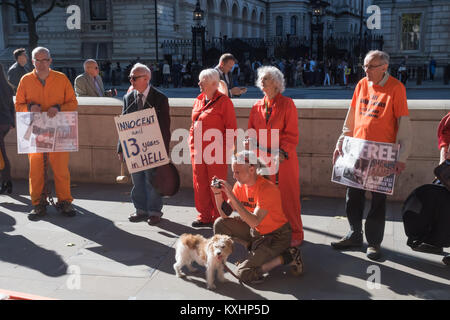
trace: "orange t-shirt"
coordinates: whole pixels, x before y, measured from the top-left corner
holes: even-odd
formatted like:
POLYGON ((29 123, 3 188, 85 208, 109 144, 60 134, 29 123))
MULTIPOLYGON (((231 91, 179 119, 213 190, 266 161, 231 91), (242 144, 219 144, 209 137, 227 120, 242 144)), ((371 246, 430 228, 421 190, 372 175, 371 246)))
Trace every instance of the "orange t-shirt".
POLYGON ((262 235, 270 233, 287 223, 288 221, 282 209, 281 196, 279 189, 275 184, 259 175, 256 182, 253 186, 241 185, 237 182, 236 182, 233 188, 233 192, 236 197, 243 205, 247 210, 253 213, 256 207, 269 211, 268 212, 265 217, 255 229, 262 235))
POLYGON ((409 115, 409 111, 407 105, 406 90, 403 84, 390 75, 384 86, 374 85, 370 87, 367 77, 360 80, 355 89, 351 104, 355 117, 353 137, 370 141, 391 143, 395 143, 398 129, 398 118, 409 115))

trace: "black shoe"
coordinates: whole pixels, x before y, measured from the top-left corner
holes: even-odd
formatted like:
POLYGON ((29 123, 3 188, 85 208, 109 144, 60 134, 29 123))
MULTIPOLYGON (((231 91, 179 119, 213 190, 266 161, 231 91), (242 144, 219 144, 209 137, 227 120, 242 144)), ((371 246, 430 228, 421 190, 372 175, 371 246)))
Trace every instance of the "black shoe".
POLYGON ((0 190, 0 194, 2 194, 6 191, 9 194, 13 193, 12 192, 12 182, 9 180, 7 181, 2 182, 1 188, 0 190))
POLYGON ((211 223, 206 223, 199 220, 194 220, 196 221, 192 222, 191 226, 194 227, 212 227, 213 225, 213 223, 209 222, 211 223))
POLYGON ((76 215, 76 211, 70 202, 66 201, 64 201, 57 203, 56 206, 58 210, 61 214, 66 216, 68 217, 72 217, 76 215))
POLYGON ((294 247, 292 247, 288 249, 292 256, 293 261, 290 263, 291 269, 291 273, 296 276, 298 276, 302 274, 304 270, 304 266, 302 257, 301 252, 298 248, 294 247))
POLYGON ((350 238, 345 237, 340 240, 336 242, 331 242, 331 246, 335 249, 339 250, 346 249, 354 248, 358 248, 362 247, 363 242, 362 240, 358 241, 353 240, 350 238))
POLYGON ((31 212, 28 216, 28 219, 31 221, 37 221, 43 218, 46 214, 46 204, 39 204, 35 206, 31 212))
POLYGON ((445 265, 450 266, 450 254, 448 254, 448 255, 444 257, 442 261, 445 265))
POLYGON ((130 222, 137 222, 146 221, 150 218, 149 217, 147 213, 139 214, 137 212, 130 214, 130 216, 128 218, 130 222))
POLYGON ((366 252, 366 255, 369 259, 374 260, 378 260, 381 256, 381 250, 380 246, 373 246, 369 245, 366 252))
POLYGON ((432 245, 426 244, 427 243, 422 243, 418 245, 411 248, 415 251, 433 254, 442 254, 443 252, 443 248, 432 245))

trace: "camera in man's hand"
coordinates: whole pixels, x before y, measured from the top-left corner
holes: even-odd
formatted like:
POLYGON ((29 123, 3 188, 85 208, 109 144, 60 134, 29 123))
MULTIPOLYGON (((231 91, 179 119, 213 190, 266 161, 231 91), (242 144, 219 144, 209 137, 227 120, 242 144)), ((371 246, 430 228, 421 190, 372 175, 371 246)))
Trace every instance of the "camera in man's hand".
POLYGON ((218 178, 213 178, 211 182, 211 187, 213 187, 219 189, 222 187, 222 184, 218 178))

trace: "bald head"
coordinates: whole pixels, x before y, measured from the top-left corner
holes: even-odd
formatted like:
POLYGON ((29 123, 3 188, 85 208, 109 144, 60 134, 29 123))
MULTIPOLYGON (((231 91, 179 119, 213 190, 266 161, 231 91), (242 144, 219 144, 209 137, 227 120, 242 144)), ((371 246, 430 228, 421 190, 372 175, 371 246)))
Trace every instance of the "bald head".
POLYGON ((96 61, 92 59, 88 59, 83 63, 84 71, 88 74, 93 77, 95 77, 99 74, 99 70, 98 65, 96 61))

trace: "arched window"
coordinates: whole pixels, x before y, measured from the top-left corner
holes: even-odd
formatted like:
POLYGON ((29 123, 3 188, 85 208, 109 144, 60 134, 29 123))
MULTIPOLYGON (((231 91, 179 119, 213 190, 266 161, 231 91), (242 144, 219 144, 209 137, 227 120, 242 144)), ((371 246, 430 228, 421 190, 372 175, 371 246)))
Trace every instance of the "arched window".
POLYGON ((220 8, 220 13, 221 11, 222 15, 220 19, 220 30, 221 36, 225 36, 225 35, 229 36, 228 32, 228 28, 226 18, 225 18, 228 13, 228 9, 225 0, 222 0, 220 8))
POLYGON ((283 18, 281 16, 277 16, 276 19, 276 36, 282 36, 283 34, 283 18))
POLYGON ((297 35, 297 18, 296 16, 292 16, 291 18, 290 25, 290 34, 293 35, 297 35))
POLYGON ((234 3, 232 7, 232 15, 233 19, 232 28, 232 37, 235 38, 240 36, 239 32, 238 17, 239 16, 238 11, 238 7, 236 3, 234 3))

